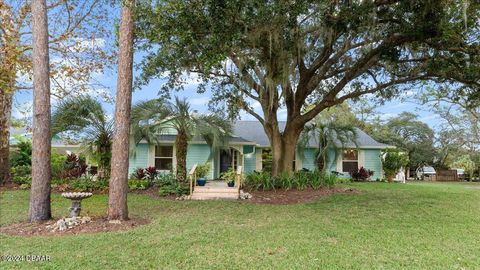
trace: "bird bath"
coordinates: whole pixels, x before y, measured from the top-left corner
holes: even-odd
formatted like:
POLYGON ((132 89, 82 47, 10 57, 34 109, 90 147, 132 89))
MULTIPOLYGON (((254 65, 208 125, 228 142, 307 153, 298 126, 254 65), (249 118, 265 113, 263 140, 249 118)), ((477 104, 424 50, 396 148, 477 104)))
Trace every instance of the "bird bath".
POLYGON ((72 203, 70 208, 69 209, 70 213, 70 217, 77 217, 80 215, 81 207, 81 201, 84 199, 91 197, 93 194, 89 192, 69 192, 65 193, 62 193, 61 196, 67 199, 70 199, 72 203))

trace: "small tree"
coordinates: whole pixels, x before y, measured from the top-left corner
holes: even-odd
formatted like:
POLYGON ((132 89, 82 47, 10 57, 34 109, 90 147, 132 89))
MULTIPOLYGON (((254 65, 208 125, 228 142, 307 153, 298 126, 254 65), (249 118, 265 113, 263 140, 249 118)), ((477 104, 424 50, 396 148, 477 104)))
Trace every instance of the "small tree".
POLYGON ((400 169, 404 168, 409 162, 407 155, 399 150, 397 149, 387 149, 383 151, 382 160, 382 164, 385 175, 389 182, 393 182, 393 177, 398 173, 400 169))
POLYGON ((98 174, 100 178, 108 177, 110 167, 111 155, 111 149, 113 133, 113 121, 109 119, 100 102, 88 96, 81 96, 68 99, 60 103, 52 115, 52 134, 53 136, 62 132, 75 132, 77 137, 80 137, 83 145, 91 157, 98 160, 98 174))
POLYGON ((476 168, 475 162, 473 161, 472 160, 469 155, 463 155, 456 161, 452 164, 452 167, 464 169, 468 174, 472 179, 473 175, 473 174, 476 168))

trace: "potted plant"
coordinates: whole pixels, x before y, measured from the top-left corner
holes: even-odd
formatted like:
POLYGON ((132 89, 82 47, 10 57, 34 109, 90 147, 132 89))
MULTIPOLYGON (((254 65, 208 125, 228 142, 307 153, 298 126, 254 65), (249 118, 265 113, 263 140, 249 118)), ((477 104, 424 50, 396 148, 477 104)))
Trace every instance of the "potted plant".
POLYGON ((197 177, 197 184, 200 186, 205 186, 206 182, 207 182, 206 178, 210 170, 210 163, 206 163, 202 165, 197 165, 196 172, 195 170, 197 177))
POLYGON ((235 183, 235 178, 236 174, 234 169, 232 168, 229 169, 229 170, 221 174, 220 178, 224 180, 226 180, 228 187, 234 187, 235 183))

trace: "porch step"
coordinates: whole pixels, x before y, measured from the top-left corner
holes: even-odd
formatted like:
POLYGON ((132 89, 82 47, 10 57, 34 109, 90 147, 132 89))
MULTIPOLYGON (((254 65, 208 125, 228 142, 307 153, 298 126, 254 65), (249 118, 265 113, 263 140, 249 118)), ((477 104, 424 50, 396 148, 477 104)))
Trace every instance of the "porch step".
POLYGON ((196 186, 194 190, 194 193, 238 193, 238 191, 236 188, 232 187, 233 188, 225 187, 226 188, 218 187, 199 186, 196 186))
POLYGON ((239 197, 237 192, 233 193, 219 192, 198 192, 194 191, 192 195, 190 197, 191 200, 237 200, 239 197))

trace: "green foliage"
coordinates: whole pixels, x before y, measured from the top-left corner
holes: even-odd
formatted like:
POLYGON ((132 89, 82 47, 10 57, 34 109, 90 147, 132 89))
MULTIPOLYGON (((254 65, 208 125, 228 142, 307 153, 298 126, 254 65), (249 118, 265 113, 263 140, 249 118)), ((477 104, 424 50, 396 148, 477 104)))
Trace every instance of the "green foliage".
POLYGON ((213 157, 223 147, 228 144, 228 139, 232 132, 231 122, 221 114, 199 114, 192 111, 190 105, 186 99, 180 99, 176 97, 174 102, 171 102, 167 99, 154 99, 136 104, 132 109, 131 123, 131 129, 133 138, 136 144, 144 139, 151 143, 159 143, 160 134, 171 134, 172 130, 176 130, 177 166, 177 177, 179 181, 184 181, 186 177, 186 158, 188 141, 195 137, 203 139, 211 146, 213 157))
POLYGON ((198 164, 195 171, 197 176, 197 178, 206 178, 208 174, 209 173, 211 168, 211 164, 208 162, 204 164, 198 164))
MULTIPOLYGON (((311 140, 317 142, 318 151, 317 158, 320 162, 321 170, 326 170, 327 152, 329 148, 334 149, 345 148, 346 145, 357 145, 357 130, 351 123, 339 121, 336 118, 335 114, 319 114, 313 121, 306 125, 300 137, 298 146, 300 154, 304 148, 308 147, 311 140)), ((330 158, 335 159, 335 156, 330 158)))
POLYGON ((177 197, 188 194, 189 192, 189 188, 187 184, 178 181, 173 173, 161 173, 156 176, 154 183, 155 186, 159 187, 159 195, 161 196, 176 195, 177 197))
POLYGON ((113 135, 113 120, 108 117, 100 102, 89 96, 81 96, 63 100, 52 114, 52 136, 63 134, 67 136, 69 133, 73 133, 75 140, 80 137, 83 147, 92 159, 98 162, 99 170, 99 174, 108 175, 110 166, 111 152, 111 142, 113 135))
POLYGON ((405 153, 402 152, 398 149, 387 149, 383 151, 382 164, 383 169, 385 173, 386 179, 390 180, 396 175, 401 168, 403 168, 408 165, 409 162, 408 157, 405 153))
POLYGON ((244 187, 248 190, 269 190, 284 189, 282 190, 297 189, 301 190, 309 188, 316 189, 327 187, 331 187, 342 180, 335 176, 321 171, 316 170, 314 171, 296 171, 292 178, 286 173, 282 173, 277 176, 272 176, 268 173, 264 172, 255 172, 250 174, 245 178, 244 187))
POLYGON ((452 167, 457 168, 464 169, 466 173, 467 172, 470 177, 472 177, 474 172, 476 168, 476 165, 474 161, 473 162, 469 155, 464 155, 460 157, 453 163, 452 162, 452 167))
POLYGON ((271 148, 263 148, 262 151, 262 171, 266 172, 271 173, 272 169, 272 165, 273 159, 271 148))
POLYGON ((177 180, 174 173, 159 173, 156 177, 154 181, 154 185, 158 187, 161 187, 167 185, 172 185, 177 182, 177 180))
POLYGON ((23 185, 23 184, 27 185, 31 185, 32 179, 31 172, 32 170, 30 165, 23 165, 14 167, 11 168, 12 182, 19 185, 23 185))
POLYGON ((16 146, 16 149, 10 153, 10 163, 11 167, 30 165, 31 165, 32 149, 32 147, 31 140, 23 137, 21 136, 15 136, 15 138, 18 142, 16 146))
POLYGON ((57 153, 56 151, 52 151, 51 156, 51 163, 52 177, 55 178, 60 176, 66 168, 66 163, 67 159, 66 155, 62 155, 57 153))
POLYGON ((379 141, 388 144, 393 145, 404 151, 407 155, 409 160, 408 167, 415 168, 428 164, 432 164, 435 156, 434 139, 434 131, 425 123, 418 120, 418 116, 414 114, 406 112, 402 112, 399 116, 390 119, 386 124, 382 126, 380 131, 376 133, 374 137, 379 141))
POLYGON ((220 175, 220 178, 227 181, 227 183, 231 183, 235 182, 236 177, 236 173, 234 169, 232 168, 231 167, 228 171, 224 172, 220 175))
POLYGON ((68 182, 69 188, 70 188, 75 191, 84 192, 99 191, 103 191, 107 188, 109 183, 108 179, 95 179, 94 177, 88 176, 83 176, 78 178, 69 180, 68 182))
POLYGON ((129 189, 134 190, 138 189, 139 190, 143 190, 147 189, 153 185, 152 181, 147 179, 131 179, 128 181, 128 185, 129 189))
POLYGON ((184 185, 186 184, 176 182, 175 184, 170 185, 166 185, 159 188, 159 195, 162 196, 175 195, 178 197, 185 195, 189 193, 189 189, 188 185, 184 185))
POLYGON ((290 115, 300 115, 300 111, 307 103, 316 104, 317 112, 338 102, 372 93, 387 99, 407 90, 421 88, 416 83, 425 80, 432 80, 438 83, 468 85, 467 89, 478 90, 477 75, 479 70, 478 43, 470 41, 479 38, 478 2, 462 0, 456 1, 320 1, 316 0, 294 1, 278 1, 236 0, 214 1, 207 0, 189 1, 166 0, 162 1, 144 1, 138 4, 138 37, 148 54, 141 63, 142 73, 137 83, 144 84, 169 72, 168 80, 161 90, 161 94, 169 95, 169 90, 181 88, 186 82, 183 71, 198 71, 202 84, 198 87, 199 92, 205 91, 206 85, 213 85, 213 103, 228 105, 216 107, 220 110, 229 109, 233 116, 243 109, 260 118, 252 109, 252 97, 259 100, 264 108, 278 108, 291 101, 293 106, 286 106, 290 115))

